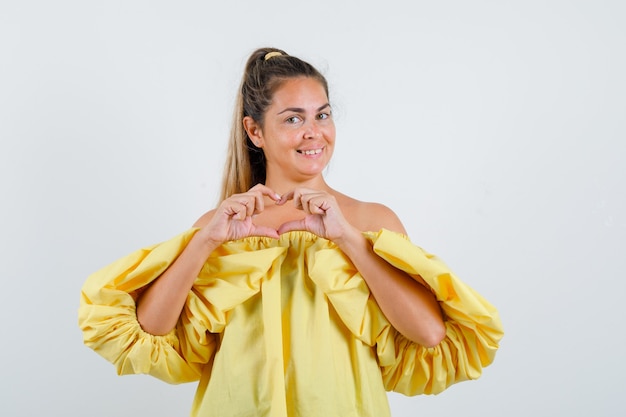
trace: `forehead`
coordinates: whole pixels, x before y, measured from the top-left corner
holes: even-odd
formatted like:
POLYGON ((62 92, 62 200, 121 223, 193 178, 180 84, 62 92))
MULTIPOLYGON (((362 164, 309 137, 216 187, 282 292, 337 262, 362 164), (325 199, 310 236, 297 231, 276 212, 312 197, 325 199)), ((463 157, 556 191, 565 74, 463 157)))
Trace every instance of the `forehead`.
POLYGON ((299 77, 285 80, 276 90, 273 95, 271 107, 307 107, 306 104, 318 107, 328 102, 328 98, 323 85, 317 79, 309 77, 299 77))

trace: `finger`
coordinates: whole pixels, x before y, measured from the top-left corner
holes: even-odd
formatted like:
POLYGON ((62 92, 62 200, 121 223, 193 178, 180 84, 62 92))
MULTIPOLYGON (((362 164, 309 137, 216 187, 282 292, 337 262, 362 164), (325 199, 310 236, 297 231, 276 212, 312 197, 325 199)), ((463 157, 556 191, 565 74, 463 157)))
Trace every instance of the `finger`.
POLYGON ((307 211, 305 210, 306 204, 306 199, 305 195, 302 191, 298 190, 295 190, 293 198, 294 206, 298 209, 307 211))
POLYGON ((282 224, 278 229, 278 233, 281 234, 291 231, 307 231, 305 219, 300 219, 302 220, 296 220, 287 222, 282 224))
POLYGON ((324 194, 316 193, 314 194, 303 194, 300 199, 300 204, 304 212, 308 214, 324 214, 325 211, 319 208, 326 204, 324 200, 328 197, 324 194))
POLYGON ((284 194, 283 194, 280 200, 277 204, 283 204, 289 200, 293 200, 295 205, 297 209, 302 209, 301 199, 303 195, 314 193, 316 192, 311 189, 301 188, 297 188, 284 194))
POLYGON ((269 197, 273 200, 277 202, 281 200, 281 196, 273 190, 270 188, 264 185, 259 183, 252 187, 249 191, 257 191, 261 193, 261 194, 269 197))
POLYGON ((252 232, 251 236, 258 236, 274 238, 279 238, 279 232, 276 230, 272 228, 263 226, 256 226, 252 232))
POLYGON ((247 216, 251 216, 254 209, 254 198, 241 194, 234 197, 232 197, 232 206, 233 213, 237 212, 237 216, 230 216, 240 220, 244 220, 247 216))
POLYGON ((244 220, 247 216, 247 206, 239 202, 235 201, 230 203, 227 207, 226 212, 231 219, 240 220, 244 220))
POLYGON ((254 203, 255 203, 253 213, 256 214, 261 213, 264 209, 264 204, 265 204, 262 192, 258 192, 254 191, 252 195, 253 195, 255 200, 254 203))
POLYGON ((309 203, 311 196, 304 195, 300 195, 298 199, 297 198, 298 203, 297 205, 299 209, 303 210, 306 214, 311 214, 309 203))
MULTIPOLYGON (((244 194, 240 194, 230 198, 228 202, 231 205, 233 213, 243 211, 242 216, 244 218, 253 214, 255 205, 255 201, 254 196, 244 194)), ((235 218, 242 219, 239 215, 235 218)))
POLYGON ((292 190, 282 195, 278 202, 276 203, 279 205, 281 205, 294 198, 294 191, 292 190))
POLYGON ((317 214, 324 215, 330 206, 326 199, 322 197, 312 198, 307 201, 308 211, 312 214, 317 214))
MULTIPOLYGON (((258 210, 259 200, 263 201, 262 200, 262 195, 258 193, 250 192, 245 192, 247 193, 232 195, 228 200, 241 205, 246 208, 246 216, 251 216, 258 210)), ((262 211, 262 203, 260 211, 262 211)))
POLYGON ((248 216, 252 216, 257 210, 257 203, 256 198, 253 197, 249 203, 247 204, 246 205, 247 210, 246 215, 248 216))

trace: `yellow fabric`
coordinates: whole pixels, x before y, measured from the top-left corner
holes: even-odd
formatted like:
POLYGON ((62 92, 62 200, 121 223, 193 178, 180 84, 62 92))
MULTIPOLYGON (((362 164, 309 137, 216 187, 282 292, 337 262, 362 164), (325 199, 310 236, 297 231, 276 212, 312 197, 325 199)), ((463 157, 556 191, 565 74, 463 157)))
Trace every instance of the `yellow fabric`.
POLYGON ((176 329, 166 336, 153 336, 142 331, 135 316, 135 293, 157 277, 172 263, 195 233, 192 229, 166 242, 136 252, 91 275, 82 289, 79 317, 85 343, 115 365, 119 374, 146 373, 171 383, 200 380, 192 412, 192 416, 273 416, 277 417, 314 415, 345 416, 389 416, 386 389, 410 395, 439 393, 454 383, 479 377, 483 368, 492 362, 503 332, 497 311, 477 293, 459 280, 443 263, 413 244, 403 235, 385 230, 364 233, 379 256, 410 275, 422 277, 434 292, 446 316, 447 335, 444 341, 434 348, 425 348, 407 340, 392 327, 380 310, 359 273, 334 243, 307 232, 289 232, 277 239, 254 237, 226 243, 213 252, 205 264, 189 295, 176 329))

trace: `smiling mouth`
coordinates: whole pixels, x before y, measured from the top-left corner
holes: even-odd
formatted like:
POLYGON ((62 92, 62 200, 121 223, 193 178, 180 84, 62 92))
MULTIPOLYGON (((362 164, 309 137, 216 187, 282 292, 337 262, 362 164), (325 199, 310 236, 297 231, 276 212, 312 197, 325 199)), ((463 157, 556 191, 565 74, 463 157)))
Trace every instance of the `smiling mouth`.
POLYGON ((312 155, 319 154, 321 153, 323 149, 321 148, 317 149, 303 150, 297 150, 298 153, 306 155, 312 155))

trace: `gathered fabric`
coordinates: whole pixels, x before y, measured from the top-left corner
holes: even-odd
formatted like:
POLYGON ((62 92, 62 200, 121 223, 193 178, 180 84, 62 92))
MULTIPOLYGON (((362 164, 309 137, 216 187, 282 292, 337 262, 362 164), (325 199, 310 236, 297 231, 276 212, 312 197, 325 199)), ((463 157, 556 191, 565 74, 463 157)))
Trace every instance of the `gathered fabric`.
POLYGON ((224 243, 209 256, 190 291, 176 327, 168 335, 156 336, 143 331, 136 318, 136 300, 141 291, 162 274, 183 250, 197 229, 191 229, 167 241, 135 252, 90 275, 82 288, 79 312, 79 325, 83 332, 85 344, 114 364, 119 374, 150 374, 169 383, 199 381, 191 416, 269 416, 273 417, 334 415, 383 417, 391 415, 385 390, 411 395, 440 393, 454 383, 477 378, 494 359, 503 331, 497 310, 470 287, 462 282, 437 258, 410 242, 407 236, 386 230, 364 233, 376 254, 395 267, 425 281, 437 298, 445 317, 446 337, 438 346, 427 348, 408 340, 392 326, 381 311, 362 277, 347 257, 333 242, 304 231, 287 232, 278 238, 252 237, 224 243))

